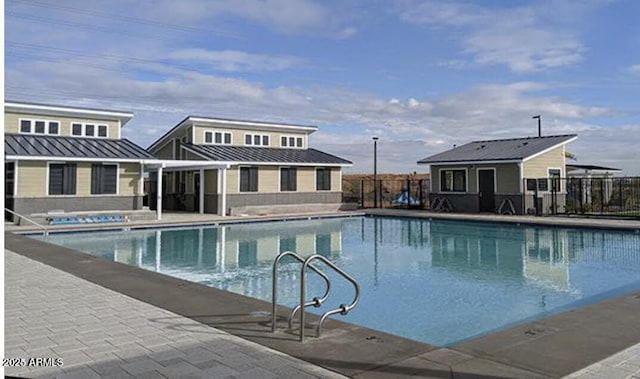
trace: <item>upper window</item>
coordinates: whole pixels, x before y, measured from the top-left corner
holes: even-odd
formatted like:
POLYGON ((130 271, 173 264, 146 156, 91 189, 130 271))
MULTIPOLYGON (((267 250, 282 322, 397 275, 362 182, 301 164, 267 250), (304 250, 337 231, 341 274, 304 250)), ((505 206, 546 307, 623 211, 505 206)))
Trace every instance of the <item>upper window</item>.
POLYGON ((258 167, 240 167, 240 192, 258 192, 258 167))
POLYGON ((51 163, 49 166, 48 191, 49 195, 72 195, 76 194, 76 177, 77 165, 73 163, 51 163))
POLYGON ((281 147, 289 147, 302 148, 303 146, 303 138, 301 137, 287 136, 281 136, 281 147))
POLYGON ((232 144, 232 134, 229 132, 222 132, 204 131, 204 142, 207 144, 232 144))
POLYGON ((328 168, 318 168, 316 171, 316 190, 331 190, 331 170, 328 168))
POLYGON ((59 135, 60 129, 59 131, 60 121, 40 120, 20 119, 20 133, 29 134, 42 134, 59 135))
POLYGON ((117 172, 118 166, 114 164, 92 164, 91 190, 91 194, 117 194, 117 172))
POLYGON ((280 169, 280 191, 297 191, 297 169, 294 167, 286 167, 280 169))
POLYGON ((245 145, 260 146, 269 146, 270 144, 270 139, 268 135, 250 134, 245 134, 245 145))
POLYGON ((455 170, 440 170, 440 188, 441 192, 467 192, 467 174, 466 170, 462 169, 455 170))
POLYGON ((103 124, 96 124, 86 123, 88 124, 80 123, 71 123, 71 135, 74 136, 97 137, 102 138, 108 138, 108 126, 103 124))

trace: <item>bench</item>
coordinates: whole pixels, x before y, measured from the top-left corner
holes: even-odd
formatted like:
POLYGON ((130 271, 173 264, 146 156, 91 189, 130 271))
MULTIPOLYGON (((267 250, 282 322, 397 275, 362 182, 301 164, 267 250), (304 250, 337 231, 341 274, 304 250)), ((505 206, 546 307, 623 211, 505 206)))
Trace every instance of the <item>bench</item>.
POLYGON ((55 216, 47 217, 46 219, 49 225, 65 225, 82 224, 105 223, 125 222, 129 221, 127 216, 119 215, 106 215, 102 216, 55 216))

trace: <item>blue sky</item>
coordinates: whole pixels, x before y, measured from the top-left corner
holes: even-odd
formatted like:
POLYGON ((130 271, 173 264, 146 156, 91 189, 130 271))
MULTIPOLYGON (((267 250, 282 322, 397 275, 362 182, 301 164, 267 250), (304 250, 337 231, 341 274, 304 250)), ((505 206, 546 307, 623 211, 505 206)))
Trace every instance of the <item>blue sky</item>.
POLYGON ((5 0, 5 99, 132 111, 136 117, 123 129, 123 135, 145 148, 187 115, 316 125, 320 129, 310 137, 312 146, 355 162, 350 172, 367 173, 373 170, 373 136, 378 136, 379 172, 407 173, 427 170, 415 161, 471 140, 537 136, 536 114, 542 117, 543 134, 577 133, 579 138, 567 146, 580 162, 621 168, 626 175, 640 175, 640 23, 640 2, 632 0, 447 1, 410 0, 384 1, 204 0, 110 1, 72 0, 5 0))

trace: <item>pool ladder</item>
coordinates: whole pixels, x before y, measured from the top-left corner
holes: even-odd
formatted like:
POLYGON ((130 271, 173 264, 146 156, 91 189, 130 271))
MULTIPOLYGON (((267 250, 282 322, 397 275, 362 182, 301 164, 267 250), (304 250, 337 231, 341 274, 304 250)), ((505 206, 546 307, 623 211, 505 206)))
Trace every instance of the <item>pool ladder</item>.
POLYGON ((305 336, 305 308, 310 306, 319 307, 328 299, 331 289, 331 282, 328 276, 311 263, 316 260, 321 261, 331 268, 337 273, 353 284, 355 291, 355 295, 351 304, 342 304, 337 308, 324 312, 320 318, 316 327, 316 337, 320 336, 323 322, 330 316, 336 314, 346 315, 349 311, 355 307, 359 300, 360 296, 360 288, 356 280, 325 257, 318 254, 311 255, 305 259, 293 252, 290 251, 280 252, 274 261, 272 268, 272 310, 271 314, 272 318, 271 324, 272 328, 271 332, 276 332, 277 320, 277 286, 278 264, 285 256, 290 256, 302 264, 301 273, 300 296, 300 303, 293 308, 288 319, 288 326, 290 330, 293 329, 293 321, 296 313, 300 311, 299 322, 300 320, 300 342, 304 342, 305 336), (307 268, 318 274, 323 279, 326 284, 326 289, 322 297, 315 297, 309 301, 305 301, 305 283, 307 268))

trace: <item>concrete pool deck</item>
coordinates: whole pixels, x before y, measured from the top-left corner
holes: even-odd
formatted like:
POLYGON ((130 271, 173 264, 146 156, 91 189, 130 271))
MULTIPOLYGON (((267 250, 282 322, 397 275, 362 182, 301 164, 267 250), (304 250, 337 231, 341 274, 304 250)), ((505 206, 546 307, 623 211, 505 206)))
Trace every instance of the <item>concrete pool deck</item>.
MULTIPOLYGON (((267 303, 82 254, 6 232, 5 243, 9 252, 5 253, 5 292, 9 294, 18 287, 40 292, 39 301, 30 305, 34 311, 59 306, 60 299, 52 295, 57 291, 65 292, 75 287, 80 295, 84 289, 111 304, 116 296, 138 304, 125 306, 110 316, 124 325, 134 319, 140 321, 137 327, 127 329, 119 344, 128 345, 127 337, 139 345, 137 332, 153 325, 154 321, 143 316, 151 311, 148 307, 168 313, 163 316, 176 321, 156 326, 157 331, 183 325, 204 329, 228 342, 237 339, 218 330, 228 332, 285 353, 289 356, 246 342, 233 342, 237 345, 249 344, 259 352, 264 349, 264 355, 255 353, 263 358, 275 354, 278 367, 291 367, 290 375, 283 371, 273 372, 251 359, 249 353, 240 354, 244 363, 237 369, 220 358, 226 350, 222 341, 210 340, 201 341, 204 354, 211 353, 209 364, 238 377, 245 375, 261 377, 329 377, 338 373, 352 377, 396 377, 411 376, 434 377, 559 377, 571 374, 579 377, 640 377, 640 325, 636 322, 640 309, 640 292, 523 325, 444 349, 423 344, 333 320, 328 323, 322 338, 310 338, 303 344, 298 343, 296 336, 284 331, 273 334, 269 333, 268 321, 264 314, 271 307, 267 303), (43 283, 53 283, 62 275, 73 282, 67 289, 57 286, 43 287, 43 283), (144 309, 140 317, 129 317, 128 307, 144 309), (302 360, 332 371, 315 371, 302 360), (27 269, 34 266, 45 271, 35 274, 27 269), (257 369, 250 374, 244 372, 252 368, 257 369), (102 294, 96 287, 113 295, 102 294), (22 265, 12 265, 22 258, 22 265)), ((34 357, 33 352, 22 349, 37 344, 44 327, 51 332, 58 327, 56 318, 27 318, 17 317, 27 323, 12 327, 6 323, 5 357, 11 357, 14 350, 22 356, 34 357), (18 338, 10 339, 13 334, 15 329, 18 338)), ((190 358, 189 354, 179 354, 180 360, 169 358, 166 366, 153 358, 161 355, 151 348, 163 345, 158 338, 136 356, 137 366, 115 354, 118 342, 112 344, 109 353, 125 361, 107 360, 128 373, 144 374, 146 366, 160 370, 175 364, 197 366, 199 358, 190 358), (149 359, 160 365, 156 367, 149 359)), ((87 340, 74 348, 54 335, 43 340, 53 352, 80 351, 81 358, 92 342, 87 340)), ((94 370, 97 363, 86 360, 73 369, 72 360, 65 358, 64 374, 73 377, 73 370, 94 370)), ((64 312, 65 325, 81 325, 76 320, 86 320, 87 313, 74 314, 75 305, 64 312)), ((425 212, 378 210, 372 213, 399 216, 439 217, 425 212)), ((34 296, 25 292, 12 301, 6 297, 6 308, 30 301, 34 296)), ((88 317, 93 321, 94 337, 99 340, 100 330, 108 330, 103 321, 88 317)), ((96 301, 87 303, 88 309, 100 310, 106 304, 96 301)), ((623 222, 631 229, 640 230, 640 222, 623 222)), ((202 224, 221 221, 197 219, 188 221, 202 224)), ((68 294, 65 299, 83 299, 85 296, 68 294)), ((171 377, 172 369, 166 369, 163 374, 171 377)), ((208 376, 194 371, 192 376, 208 376)), ((61 373, 59 367, 49 374, 61 373)), ((171 218, 165 215, 164 224, 171 218)))

